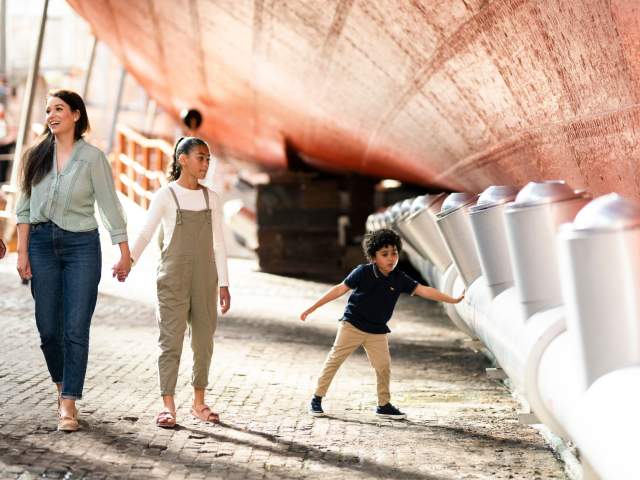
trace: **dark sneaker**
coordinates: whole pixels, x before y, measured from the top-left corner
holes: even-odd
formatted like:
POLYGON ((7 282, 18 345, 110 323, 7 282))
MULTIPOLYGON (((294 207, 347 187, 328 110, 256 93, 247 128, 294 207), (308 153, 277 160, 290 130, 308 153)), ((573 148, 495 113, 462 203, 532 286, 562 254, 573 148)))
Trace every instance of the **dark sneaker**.
POLYGON ((309 410, 309 414, 313 416, 318 416, 316 417, 324 416, 324 412, 322 408, 321 401, 322 403, 322 397, 316 396, 314 395, 310 403, 309 410))
POLYGON ((383 418, 398 419, 405 419, 406 415, 399 410, 390 403, 385 404, 387 405, 382 406, 378 406, 376 410, 376 415, 383 418))

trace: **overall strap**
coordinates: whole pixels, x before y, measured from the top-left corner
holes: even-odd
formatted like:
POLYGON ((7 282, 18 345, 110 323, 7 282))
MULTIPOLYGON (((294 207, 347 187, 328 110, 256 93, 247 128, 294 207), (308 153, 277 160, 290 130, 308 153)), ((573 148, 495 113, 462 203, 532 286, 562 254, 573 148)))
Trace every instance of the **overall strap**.
POLYGON ((176 205, 177 206, 176 221, 177 225, 182 223, 181 211, 179 203, 176 195, 174 191, 171 187, 168 187, 170 191, 176 205))
POLYGON ((209 213, 210 214, 206 217, 208 218, 208 223, 211 223, 211 214, 210 210, 208 188, 202 186, 201 189, 203 193, 205 200, 206 205, 206 209, 209 213))

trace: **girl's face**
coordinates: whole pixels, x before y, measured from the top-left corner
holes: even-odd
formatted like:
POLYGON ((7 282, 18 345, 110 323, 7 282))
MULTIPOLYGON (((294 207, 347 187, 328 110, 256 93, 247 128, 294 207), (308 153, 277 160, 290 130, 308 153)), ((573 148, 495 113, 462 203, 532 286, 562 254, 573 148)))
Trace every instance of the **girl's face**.
POLYGON ((72 111, 70 106, 60 98, 53 96, 48 98, 46 109, 46 121, 47 125, 53 134, 57 136, 73 132, 75 128, 75 124, 80 118, 80 111, 72 111))
POLYGON ((204 179, 208 171, 210 160, 210 154, 208 148, 203 145, 197 145, 190 149, 189 154, 180 154, 179 161, 182 170, 181 174, 186 174, 198 179, 204 179))

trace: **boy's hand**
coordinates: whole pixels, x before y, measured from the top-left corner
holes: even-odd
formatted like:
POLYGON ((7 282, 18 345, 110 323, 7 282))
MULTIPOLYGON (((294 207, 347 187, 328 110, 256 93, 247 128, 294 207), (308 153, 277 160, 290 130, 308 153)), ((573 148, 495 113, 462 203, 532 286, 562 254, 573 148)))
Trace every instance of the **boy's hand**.
POLYGON ((300 316, 300 321, 305 321, 308 315, 323 305, 339 297, 351 289, 343 283, 334 286, 316 301, 313 305, 303 312, 300 316))

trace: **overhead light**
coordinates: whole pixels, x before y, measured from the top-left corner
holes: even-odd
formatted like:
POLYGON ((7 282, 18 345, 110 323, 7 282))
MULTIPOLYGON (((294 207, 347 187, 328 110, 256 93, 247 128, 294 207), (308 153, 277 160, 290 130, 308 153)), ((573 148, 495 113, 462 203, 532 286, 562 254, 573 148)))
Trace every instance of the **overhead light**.
POLYGON ((381 186, 386 189, 397 188, 401 186, 401 182, 398 181, 393 179, 385 179, 381 181, 381 186))

